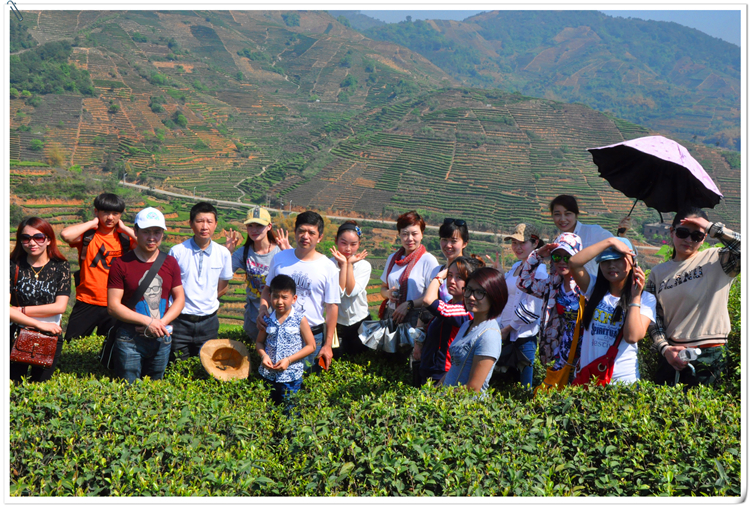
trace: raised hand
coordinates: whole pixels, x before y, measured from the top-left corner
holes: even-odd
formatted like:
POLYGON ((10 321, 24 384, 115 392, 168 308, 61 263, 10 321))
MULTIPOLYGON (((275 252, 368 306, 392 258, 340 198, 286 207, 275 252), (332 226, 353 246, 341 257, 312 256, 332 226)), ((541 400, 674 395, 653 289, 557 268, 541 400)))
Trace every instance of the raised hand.
POLYGON ((631 227, 631 217, 629 216, 625 216, 627 217, 622 218, 618 224, 618 229, 630 229, 631 227))
POLYGON ((697 216, 692 216, 684 218, 680 221, 680 225, 684 225, 685 226, 690 225, 701 228, 705 233, 710 225, 710 222, 704 218, 697 216))
POLYGON ((340 268, 341 268, 346 265, 347 261, 347 260, 346 256, 337 249, 334 245, 330 250, 330 251, 332 255, 336 260, 340 268))
POLYGON ((441 271, 435 276, 438 278, 442 281, 445 281, 447 277, 448 270, 446 269, 445 269, 441 271))
POLYGON ((549 258, 552 252, 561 245, 557 243, 548 243, 536 250, 538 256, 544 259, 549 258))
POLYGON ((634 251, 629 248, 624 242, 615 239, 611 241, 611 247, 615 250, 623 254, 627 257, 633 256, 635 255, 634 251))
POLYGON ((362 251, 350 256, 348 260, 349 263, 353 264, 360 261, 367 257, 368 253, 368 250, 364 250, 362 251))
POLYGON ((239 232, 232 229, 228 229, 223 232, 225 232, 226 238, 225 246, 232 254, 234 251, 241 242, 243 236, 239 232))
POLYGON ((635 266, 633 269, 633 281, 631 289, 631 297, 633 297, 641 294, 645 285, 645 274, 640 266, 635 266))
POLYGON ((485 257, 493 264, 491 264, 493 268, 501 272, 502 273, 504 272, 500 258, 498 253, 497 251, 495 257, 494 262, 492 258, 492 257, 486 254, 485 253, 485 257))
POLYGON ((276 235, 278 247, 282 250, 291 249, 292 247, 289 241, 288 237, 288 233, 285 229, 281 228, 277 228, 275 232, 275 237, 276 235))

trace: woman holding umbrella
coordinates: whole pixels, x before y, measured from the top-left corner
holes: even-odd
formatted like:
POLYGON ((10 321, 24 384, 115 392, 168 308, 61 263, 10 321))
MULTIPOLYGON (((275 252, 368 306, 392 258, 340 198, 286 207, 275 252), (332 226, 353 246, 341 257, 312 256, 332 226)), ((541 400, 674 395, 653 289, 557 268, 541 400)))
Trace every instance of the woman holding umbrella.
MULTIPOLYGON (((577 234, 581 240, 584 249, 589 246, 614 236, 611 233, 600 226, 596 224, 584 224, 578 221, 579 209, 575 196, 562 194, 556 197, 549 203, 549 209, 555 225, 561 233, 567 232, 577 234)), ((625 217, 620 221, 617 232, 619 237, 625 237, 630 224, 630 217, 625 217)), ((585 266, 590 275, 595 276, 597 272, 597 264, 593 259, 585 266)))
POLYGON ((661 355, 656 378, 656 383, 673 385, 680 382, 692 387, 698 384, 713 385, 725 368, 725 347, 731 326, 727 307, 730 287, 735 278, 740 272, 741 236, 718 222, 711 223, 701 208, 690 207, 677 212, 670 229, 674 250, 672 259, 653 268, 644 289, 657 297, 656 322, 652 324, 649 330, 654 342, 653 346, 661 355), (686 348, 699 348, 701 352, 693 369, 687 369, 688 363, 679 357, 679 352, 686 348), (707 234, 726 245, 722 248, 700 249, 707 234))

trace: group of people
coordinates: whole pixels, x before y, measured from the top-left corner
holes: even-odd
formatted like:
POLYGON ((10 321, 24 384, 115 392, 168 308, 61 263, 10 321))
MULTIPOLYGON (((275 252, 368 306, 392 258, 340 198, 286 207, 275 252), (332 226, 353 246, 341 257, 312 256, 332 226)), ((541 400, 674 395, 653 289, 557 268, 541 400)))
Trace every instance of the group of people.
MULTIPOLYGON (((388 257, 380 281, 383 301, 378 316, 385 325, 415 330, 416 342, 391 355, 396 362, 410 358, 417 384, 463 385, 478 392, 485 390, 493 373, 517 370, 522 385, 532 387, 535 354, 548 369, 542 387, 561 387, 574 380, 587 383, 590 366, 615 349, 611 381, 630 383, 639 380, 637 344, 649 331, 661 356, 657 380, 663 383, 714 383, 724 369, 730 323, 727 307, 730 286, 740 269, 740 235, 708 220, 703 210, 692 208, 677 212, 670 229, 674 258, 653 268, 648 279, 636 261, 637 251, 626 237, 629 219, 622 220, 616 236, 597 225, 580 223, 578 205, 574 196, 560 195, 548 206, 559 235, 546 245, 534 224, 520 224, 506 237, 517 260, 506 272, 499 261, 468 254, 469 230, 465 220, 446 218, 439 229, 443 264, 421 244, 426 223, 415 210, 397 217, 399 248, 388 257), (702 353, 690 369, 681 350, 698 347, 702 353), (700 250, 707 234, 719 240, 724 247, 700 250)), ((373 272, 365 251, 360 251, 361 229, 352 219, 339 226, 329 257, 315 250, 325 234, 322 216, 310 210, 296 216, 293 248, 286 231, 274 230, 269 212, 259 206, 247 212, 245 245, 239 232, 229 230, 224 247, 213 240, 218 218, 215 207, 202 201, 191 208, 189 221, 194 235, 165 254, 159 248, 167 227, 162 213, 153 207, 138 211, 132 230, 120 220, 126 204, 119 196, 104 193, 94 199, 94 220, 66 227, 59 236, 78 251, 80 271, 76 275, 76 300, 67 326, 65 341, 93 333, 115 332, 115 373, 131 383, 142 377, 161 378, 169 361, 177 361, 198 355, 203 344, 218 337, 218 304, 236 270, 245 271, 247 295, 244 328, 259 356, 259 370, 277 404, 301 388, 304 374, 328 368, 334 358, 361 353, 370 316, 366 288, 373 272)), ((64 344, 60 320, 71 292, 70 266, 58 249, 51 225, 39 217, 30 217, 18 224, 16 244, 11 255, 11 337, 23 325, 58 337, 55 365, 64 344)), ((54 369, 11 363, 11 379, 48 380, 54 369)))

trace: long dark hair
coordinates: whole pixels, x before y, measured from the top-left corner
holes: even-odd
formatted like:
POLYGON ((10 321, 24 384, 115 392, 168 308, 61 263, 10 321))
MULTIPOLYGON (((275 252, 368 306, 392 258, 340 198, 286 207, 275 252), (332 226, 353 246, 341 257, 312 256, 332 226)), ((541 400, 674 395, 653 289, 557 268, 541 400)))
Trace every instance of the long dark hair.
MULTIPOLYGON (((680 224, 681 220, 691 216, 695 216, 703 218, 708 220, 708 216, 701 208, 693 206, 688 206, 678 211, 675 216, 672 223, 672 229, 677 228, 680 224)), ((671 259, 674 259, 676 255, 676 252, 673 246, 671 257, 671 259)))
POLYGON ((50 259, 54 259, 62 261, 66 261, 66 259, 59 250, 56 243, 56 239, 54 231, 49 223, 44 219, 37 217, 28 217, 21 221, 18 225, 16 233, 16 243, 14 248, 10 255, 10 259, 16 262, 28 255, 22 246, 20 237, 25 227, 29 226, 38 230, 47 236, 49 243, 46 250, 47 254, 50 259))
MULTIPOLYGON (((600 266, 599 265, 595 284, 591 296, 585 306, 582 318, 583 328, 588 329, 597 307, 609 290, 611 285, 608 280, 604 277, 600 266)), ((624 319, 625 312, 631 299, 631 290, 633 278, 633 267, 631 263, 630 268, 620 300, 612 318, 612 322, 616 322, 622 318, 624 319)))

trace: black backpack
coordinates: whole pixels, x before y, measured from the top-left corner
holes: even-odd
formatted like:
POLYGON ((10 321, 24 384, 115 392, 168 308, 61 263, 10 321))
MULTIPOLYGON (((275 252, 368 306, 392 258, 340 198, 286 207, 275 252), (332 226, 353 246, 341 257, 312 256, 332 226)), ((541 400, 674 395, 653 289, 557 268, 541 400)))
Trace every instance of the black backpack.
MULTIPOLYGON (((76 287, 80 285, 80 267, 82 266, 86 256, 88 246, 95 235, 96 229, 88 229, 83 235, 81 252, 79 255, 79 269, 73 273, 74 281, 76 287)), ((121 231, 118 231, 117 236, 122 248, 122 255, 123 255, 130 250, 130 237, 125 233, 121 231)))

